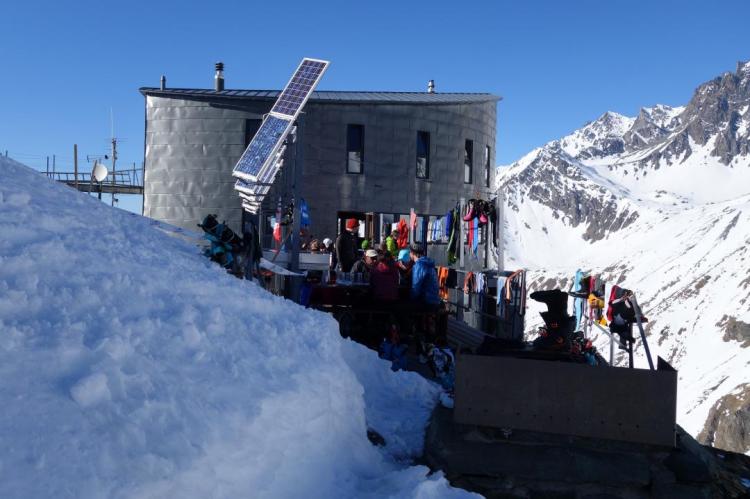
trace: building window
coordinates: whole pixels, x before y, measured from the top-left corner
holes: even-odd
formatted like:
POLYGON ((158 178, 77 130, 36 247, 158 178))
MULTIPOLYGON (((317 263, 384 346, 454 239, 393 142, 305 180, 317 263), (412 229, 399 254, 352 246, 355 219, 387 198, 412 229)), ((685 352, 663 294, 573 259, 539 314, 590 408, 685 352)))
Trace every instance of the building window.
POLYGON ((364 126, 355 124, 347 124, 347 164, 346 169, 347 173, 358 174, 363 173, 364 155, 364 126))
POLYGON ((429 178, 430 157, 430 136, 429 132, 419 131, 417 133, 416 162, 416 178, 427 179, 429 178))
POLYGON ((473 167, 473 140, 465 140, 464 161, 464 183, 470 184, 472 183, 473 167))
POLYGON ((245 133, 244 144, 246 148, 252 140, 255 135, 260 127, 262 120, 258 119, 245 119, 245 133))
POLYGON ((491 150, 490 146, 486 146, 485 151, 485 172, 484 170, 485 186, 490 188, 490 184, 491 176, 490 174, 491 170, 490 164, 491 158, 491 150))

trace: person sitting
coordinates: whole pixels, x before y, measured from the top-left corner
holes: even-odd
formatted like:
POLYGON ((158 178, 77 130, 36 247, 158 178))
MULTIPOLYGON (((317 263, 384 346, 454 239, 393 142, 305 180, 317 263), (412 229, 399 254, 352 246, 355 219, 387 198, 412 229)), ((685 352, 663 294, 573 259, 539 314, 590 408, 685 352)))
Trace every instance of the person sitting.
POLYGON ((362 259, 358 260, 352 265, 351 270, 352 273, 361 273, 363 277, 364 282, 369 282, 370 278, 370 273, 375 266, 378 255, 377 251, 373 249, 367 249, 362 259))
POLYGON ((421 245, 413 244, 410 249, 410 258, 413 263, 412 276, 411 299, 417 303, 431 307, 437 307, 440 303, 437 275, 434 261, 430 258, 424 255, 424 250, 421 245))
POLYGON ((370 282, 372 289, 373 298, 378 302, 385 303, 392 303, 398 299, 399 272, 395 264, 387 254, 382 254, 378 257, 378 261, 370 271, 370 282))
POLYGON ((337 237, 335 245, 335 250, 338 263, 342 271, 346 272, 350 272, 353 265, 357 259, 358 248, 357 241, 357 235, 359 227, 359 220, 352 218, 346 220, 346 229, 337 237))

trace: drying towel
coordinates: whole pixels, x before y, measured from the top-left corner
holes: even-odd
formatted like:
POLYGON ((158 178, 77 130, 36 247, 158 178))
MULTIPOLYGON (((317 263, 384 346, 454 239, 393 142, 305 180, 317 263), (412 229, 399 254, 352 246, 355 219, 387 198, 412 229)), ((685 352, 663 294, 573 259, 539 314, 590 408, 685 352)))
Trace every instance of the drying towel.
POLYGON ((473 272, 468 272, 465 277, 464 282, 464 292, 467 296, 468 295, 473 291, 474 285, 474 276, 473 272))

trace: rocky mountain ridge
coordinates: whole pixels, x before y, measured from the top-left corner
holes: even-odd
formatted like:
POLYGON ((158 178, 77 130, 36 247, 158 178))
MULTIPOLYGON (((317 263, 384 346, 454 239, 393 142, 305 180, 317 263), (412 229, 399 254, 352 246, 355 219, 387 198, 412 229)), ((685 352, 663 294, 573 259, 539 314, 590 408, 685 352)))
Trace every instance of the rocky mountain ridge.
MULTIPOLYGON (((744 432, 750 425, 750 347, 750 284, 750 63, 739 63, 734 73, 729 72, 698 86, 687 106, 675 107, 660 105, 642 108, 635 118, 608 111, 575 132, 537 148, 498 174, 498 186, 505 195, 506 267, 528 267, 532 286, 568 288, 578 267, 601 274, 610 284, 620 284, 635 290, 649 319, 648 332, 650 347, 680 370, 678 421, 701 440, 740 452, 750 452, 750 444, 744 432)), ((530 335, 539 319, 532 301, 526 325, 530 335)))

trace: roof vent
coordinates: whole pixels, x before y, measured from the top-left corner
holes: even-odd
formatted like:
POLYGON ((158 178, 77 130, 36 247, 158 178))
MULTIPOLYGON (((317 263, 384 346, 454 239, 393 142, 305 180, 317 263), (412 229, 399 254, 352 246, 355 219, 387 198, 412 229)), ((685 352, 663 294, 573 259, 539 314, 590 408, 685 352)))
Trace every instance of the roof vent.
POLYGON ((164 75, 162 75, 160 79, 160 90, 162 90, 162 91, 166 89, 166 76, 164 75))
POLYGON ((427 92, 430 93, 435 93, 435 85, 434 80, 430 80, 429 79, 427 92))
POLYGON ((215 65, 216 72, 215 73, 215 91, 224 91, 224 76, 223 74, 224 66, 223 62, 217 62, 215 65))

